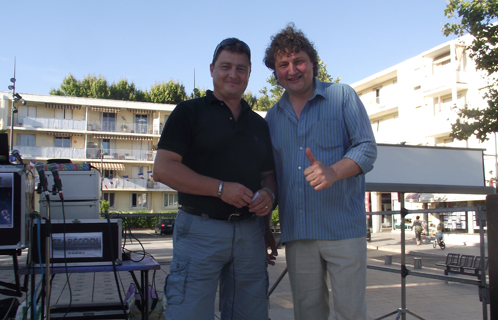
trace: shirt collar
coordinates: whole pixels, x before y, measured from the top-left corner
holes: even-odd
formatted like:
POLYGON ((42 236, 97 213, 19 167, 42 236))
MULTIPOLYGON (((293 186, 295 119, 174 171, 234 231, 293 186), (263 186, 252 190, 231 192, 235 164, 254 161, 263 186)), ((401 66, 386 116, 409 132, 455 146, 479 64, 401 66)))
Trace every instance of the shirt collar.
MULTIPOLYGON (((312 96, 308 101, 312 101, 313 100, 318 96, 323 97, 321 98, 327 99, 327 97, 325 87, 326 87, 324 82, 319 81, 315 76, 314 81, 315 87, 314 92, 312 96)), ((287 91, 285 91, 280 100, 278 104, 281 108, 283 107, 280 101, 285 100, 290 106, 290 104, 287 91)))
MULTIPOLYGON (((222 101, 217 98, 211 90, 206 90, 206 97, 208 104, 213 104, 214 101, 217 105, 221 105, 221 103, 222 101)), ((242 109, 241 107, 241 112, 245 111, 247 109, 251 109, 251 108, 247 102, 243 99, 241 99, 241 103, 242 109)))

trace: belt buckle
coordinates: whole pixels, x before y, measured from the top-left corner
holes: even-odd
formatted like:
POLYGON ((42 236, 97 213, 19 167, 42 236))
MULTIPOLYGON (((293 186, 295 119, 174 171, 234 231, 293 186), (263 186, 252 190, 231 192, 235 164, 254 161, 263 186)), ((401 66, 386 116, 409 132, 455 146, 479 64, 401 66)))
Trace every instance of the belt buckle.
POLYGON ((242 216, 242 214, 240 213, 234 212, 236 213, 231 214, 228 219, 227 221, 230 222, 237 222, 241 220, 242 216))

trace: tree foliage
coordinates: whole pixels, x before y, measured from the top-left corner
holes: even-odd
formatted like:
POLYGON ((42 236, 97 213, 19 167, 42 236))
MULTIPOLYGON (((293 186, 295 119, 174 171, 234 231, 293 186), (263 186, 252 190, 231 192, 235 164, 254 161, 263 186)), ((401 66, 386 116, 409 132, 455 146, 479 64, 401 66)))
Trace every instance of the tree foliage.
POLYGON ((498 69, 498 23, 496 22, 498 17, 498 0, 475 0, 471 1, 457 0, 449 0, 448 4, 444 11, 445 16, 456 21, 445 24, 442 30, 445 36, 454 35, 461 36, 468 33, 474 37, 472 43, 465 48, 470 52, 469 56, 475 61, 477 70, 484 70, 489 78, 489 85, 484 91, 484 97, 487 101, 489 107, 484 109, 465 107, 458 110, 459 119, 452 126, 452 136, 460 140, 466 140, 473 134, 481 141, 488 140, 488 133, 498 132, 498 88, 496 80, 496 76, 498 69))
POLYGON ((206 96, 206 91, 207 90, 203 89, 194 88, 192 93, 189 96, 190 99, 193 99, 202 97, 206 96))
POLYGON ((153 86, 151 88, 148 95, 148 101, 155 103, 162 103, 177 104, 187 99, 187 95, 184 88, 183 84, 182 84, 171 80, 167 82, 157 83, 153 86))
POLYGON ((133 82, 129 83, 127 79, 122 79, 117 82, 109 85, 106 79, 102 76, 88 75, 80 81, 75 78, 71 73, 61 82, 60 88, 51 90, 49 94, 54 95, 107 99, 131 101, 150 102, 172 104, 176 104, 188 98, 183 85, 177 82, 170 80, 167 82, 157 83, 153 85, 149 91, 143 91, 137 88, 133 82))
MULTIPOLYGON (((278 84, 278 81, 273 74, 266 81, 271 85, 270 89, 264 87, 259 91, 262 95, 258 100, 254 109, 262 111, 266 111, 271 108, 274 104, 278 102, 285 91, 285 89, 278 84)), ((318 56, 318 63, 319 67, 317 79, 323 82, 334 82, 338 83, 340 81, 340 77, 334 80, 328 73, 326 68, 327 64, 325 64, 318 56)))
POLYGON ((247 91, 243 96, 242 98, 248 103, 251 108, 256 109, 257 103, 257 97, 253 95, 251 91, 247 91))

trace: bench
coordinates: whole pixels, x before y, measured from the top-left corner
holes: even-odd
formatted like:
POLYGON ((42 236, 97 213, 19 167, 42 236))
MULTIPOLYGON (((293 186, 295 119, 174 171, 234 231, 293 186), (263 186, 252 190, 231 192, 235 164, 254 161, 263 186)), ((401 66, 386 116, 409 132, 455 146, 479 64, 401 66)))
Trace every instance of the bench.
MULTIPOLYGON (((473 266, 467 267, 462 267, 462 273, 467 274, 471 274, 477 276, 479 280, 480 279, 481 263, 481 258, 480 256, 476 256, 472 265, 473 266), (473 273, 468 273, 465 271, 470 271, 473 273)), ((488 259, 486 256, 485 261, 485 271, 488 267, 488 259)))
MULTIPOLYGON (((467 275, 474 275, 480 278, 480 256, 476 257, 472 255, 463 255, 451 253, 448 253, 445 263, 436 263, 437 266, 445 266, 444 273, 446 276, 450 273, 462 274, 467 275), (467 272, 471 271, 472 273, 467 272)), ((487 259, 486 257, 486 269, 487 267, 487 259)))
POLYGON ((443 266, 445 267, 444 274, 447 275, 450 267, 457 267, 459 262, 460 254, 452 253, 448 253, 446 257, 446 262, 444 263, 436 263, 437 266, 443 266))

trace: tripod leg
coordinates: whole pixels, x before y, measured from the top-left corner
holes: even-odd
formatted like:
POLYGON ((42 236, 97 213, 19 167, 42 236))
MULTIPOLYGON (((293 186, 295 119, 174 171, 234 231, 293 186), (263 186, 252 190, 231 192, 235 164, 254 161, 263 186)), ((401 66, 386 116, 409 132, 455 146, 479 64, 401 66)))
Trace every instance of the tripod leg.
POLYGON ((407 313, 419 319, 424 320, 425 320, 425 319, 412 312, 408 310, 406 310, 406 314, 407 313))
POLYGON ((395 311, 394 311, 390 313, 375 319, 373 320, 379 320, 384 319, 392 315, 396 314, 400 312, 401 311, 397 310, 395 311))
POLYGON ((284 277, 288 270, 286 266, 285 270, 284 270, 276 281, 275 283, 269 291, 268 296, 268 298, 275 289, 281 281, 283 277, 284 277))

